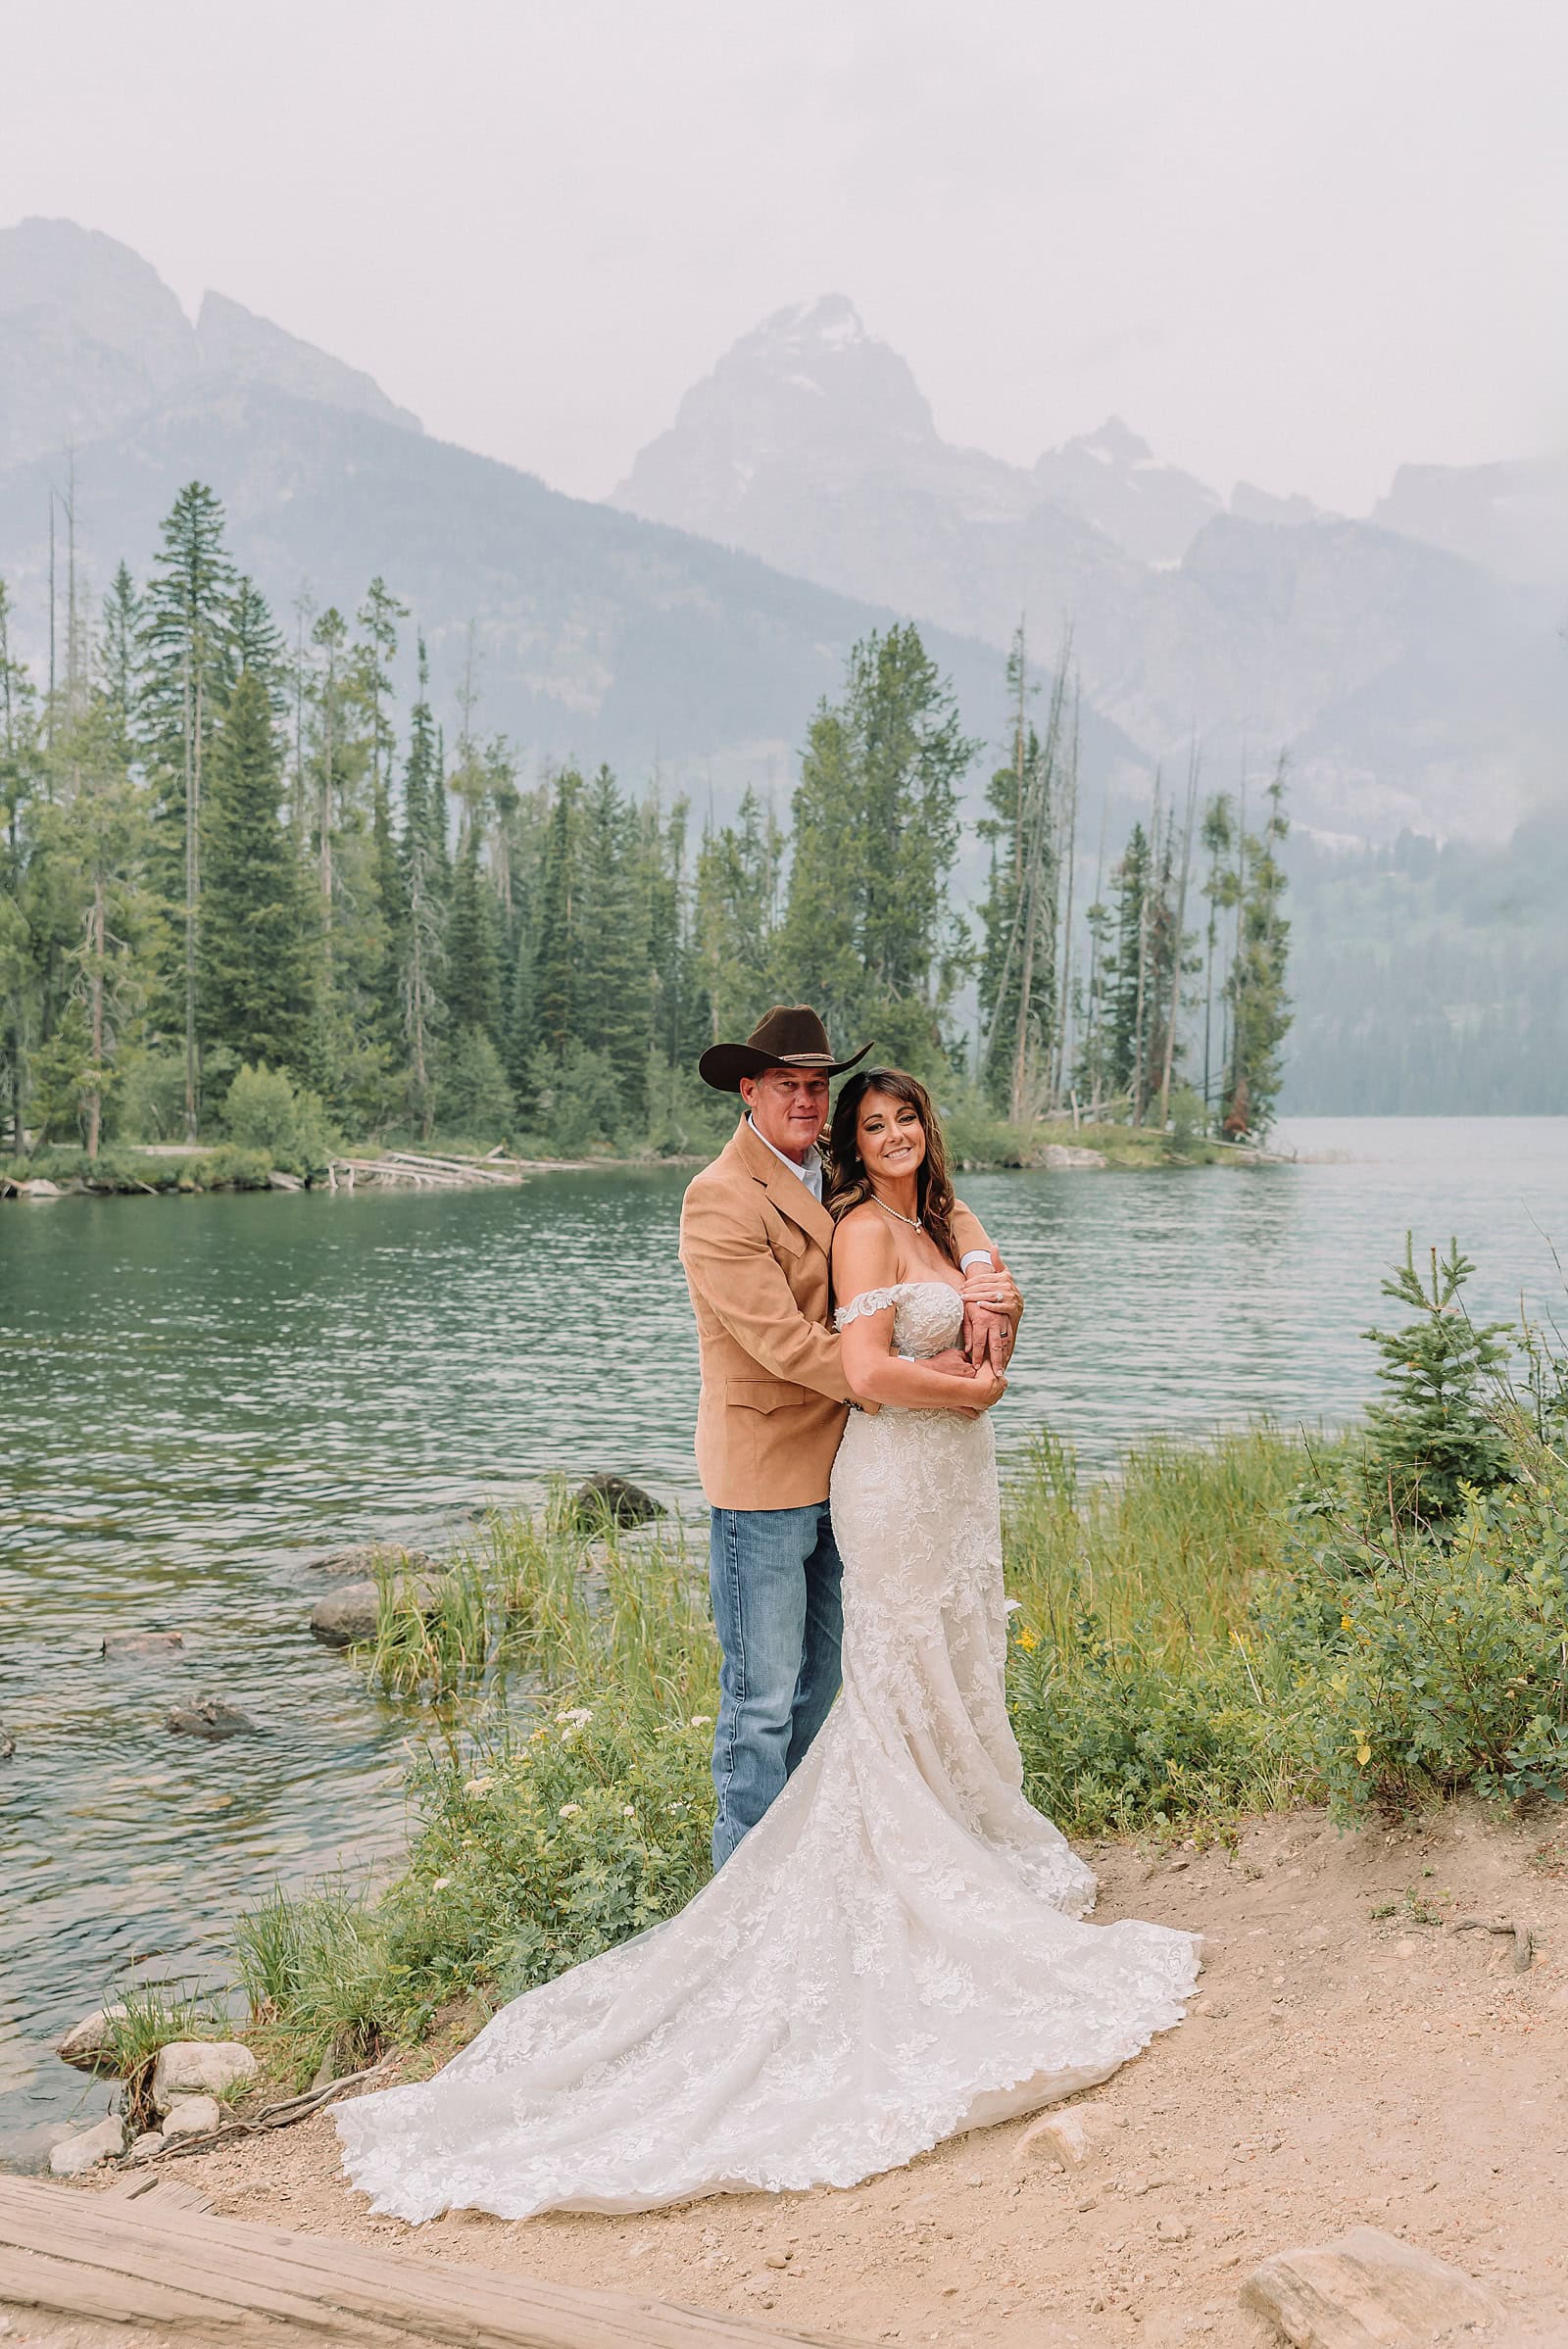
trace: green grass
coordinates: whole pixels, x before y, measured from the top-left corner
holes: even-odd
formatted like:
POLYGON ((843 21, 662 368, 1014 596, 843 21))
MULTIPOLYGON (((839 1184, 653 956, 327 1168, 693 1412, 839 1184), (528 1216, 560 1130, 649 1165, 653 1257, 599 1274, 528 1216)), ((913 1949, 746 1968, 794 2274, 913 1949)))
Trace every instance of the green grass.
MULTIPOLYGON (((1359 1438, 1323 1441, 1262 1425, 1198 1444, 1154 1437, 1129 1449, 1113 1476, 1084 1484, 1070 1450, 1043 1433, 1008 1485, 1004 1513, 1009 1704, 1031 1799, 1068 1832, 1225 1835, 1242 1815, 1325 1799, 1343 1822, 1463 1789, 1515 1802, 1568 1797, 1568 1460, 1546 1425, 1496 1395, 1494 1406, 1507 1444, 1507 1475, 1440 1527, 1398 1515, 1359 1438)), ((701 1564, 667 1524, 630 1536, 574 1527, 563 1493, 541 1519, 496 1515, 431 1601, 388 1574, 376 1639, 359 1653, 378 1682, 425 1707, 426 1737, 411 1781, 418 1822, 402 1874, 375 1895, 334 1883, 299 1899, 276 1894, 240 1922, 238 1963, 257 2028, 304 2075, 328 2052, 340 2071, 392 2043, 415 2044, 461 2001, 468 2030, 495 2004, 672 1913, 707 1880, 711 1795, 708 1767, 718 1665, 701 1564)))

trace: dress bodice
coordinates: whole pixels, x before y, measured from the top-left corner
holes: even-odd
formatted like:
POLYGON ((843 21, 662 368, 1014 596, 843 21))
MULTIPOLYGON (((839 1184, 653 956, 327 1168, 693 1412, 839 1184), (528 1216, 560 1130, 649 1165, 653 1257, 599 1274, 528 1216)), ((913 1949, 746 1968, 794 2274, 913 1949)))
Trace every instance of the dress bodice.
POLYGON ((925 1359, 955 1345, 962 1329, 963 1303, 957 1291, 940 1279, 904 1282, 861 1293, 836 1309, 834 1326, 841 1331, 858 1317, 884 1309, 890 1302, 895 1306, 894 1339, 898 1353, 911 1359, 925 1359))

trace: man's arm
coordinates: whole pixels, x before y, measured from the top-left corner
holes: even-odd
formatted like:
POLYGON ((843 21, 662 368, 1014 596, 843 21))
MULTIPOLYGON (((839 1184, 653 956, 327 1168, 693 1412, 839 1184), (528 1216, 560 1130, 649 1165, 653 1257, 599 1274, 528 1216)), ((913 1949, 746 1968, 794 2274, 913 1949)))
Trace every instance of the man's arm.
POLYGON ((960 1200, 956 1201, 952 1224, 955 1243, 965 1277, 963 1348, 970 1360, 978 1364, 988 1359, 997 1371, 1004 1371, 1009 1361, 1023 1308, 1022 1299, 1009 1271, 972 1211, 960 1200))
POLYGON ((838 1338, 804 1314, 766 1239, 760 1219, 744 1216, 720 1196, 697 1189, 688 1192, 682 1215, 681 1259, 694 1289, 747 1354, 776 1376, 842 1401, 852 1400, 838 1338))

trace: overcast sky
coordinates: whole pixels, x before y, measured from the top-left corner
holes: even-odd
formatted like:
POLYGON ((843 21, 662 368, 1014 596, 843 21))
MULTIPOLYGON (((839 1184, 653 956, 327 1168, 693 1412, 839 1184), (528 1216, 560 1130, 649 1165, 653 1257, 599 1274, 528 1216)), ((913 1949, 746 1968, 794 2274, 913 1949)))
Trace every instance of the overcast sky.
POLYGON ((1362 512, 1403 460, 1472 462, 1568 444, 1568 11, 1547 0, 1 0, 0 225, 29 213, 68 216, 137 247, 192 308, 209 284, 369 371, 435 433, 535 470, 560 488, 603 496, 730 341, 781 304, 840 289, 911 364, 946 436, 1020 461, 1118 411, 1164 454, 1228 490, 1238 476, 1362 512))

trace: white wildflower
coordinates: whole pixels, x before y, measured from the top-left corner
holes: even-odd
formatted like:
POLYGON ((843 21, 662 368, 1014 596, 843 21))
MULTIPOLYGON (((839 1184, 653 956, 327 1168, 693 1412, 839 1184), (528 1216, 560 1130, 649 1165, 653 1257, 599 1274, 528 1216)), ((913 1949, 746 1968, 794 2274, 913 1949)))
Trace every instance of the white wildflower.
POLYGON ((495 1783, 493 1776, 484 1776, 469 1780, 466 1785, 465 1791, 468 1796, 476 1798, 481 1797, 490 1791, 495 1783))
POLYGON ((712 1716, 696 1715, 691 1717, 690 1726, 695 1729, 712 1725, 712 1716))
POLYGON ((563 1819, 577 1815, 580 1810, 580 1806, 572 1801, 560 1806, 558 1816, 563 1819))

